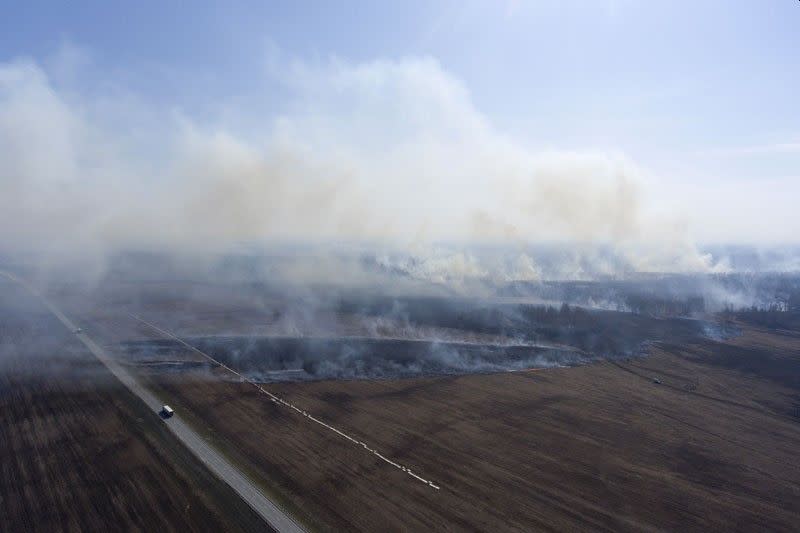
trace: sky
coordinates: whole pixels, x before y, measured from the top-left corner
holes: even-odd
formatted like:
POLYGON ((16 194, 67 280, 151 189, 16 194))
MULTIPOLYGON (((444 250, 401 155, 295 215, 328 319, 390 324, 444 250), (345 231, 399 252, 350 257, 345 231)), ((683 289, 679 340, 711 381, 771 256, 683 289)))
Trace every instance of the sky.
POLYGON ((3 243, 58 241, 65 229, 92 241, 137 243, 157 232, 165 241, 285 237, 433 238, 606 241, 655 241, 678 247, 690 243, 796 243, 800 222, 800 104, 796 95, 800 82, 800 3, 791 0, 658 2, 629 0, 585 1, 518 1, 350 2, 0 2, 0 141, 3 243))

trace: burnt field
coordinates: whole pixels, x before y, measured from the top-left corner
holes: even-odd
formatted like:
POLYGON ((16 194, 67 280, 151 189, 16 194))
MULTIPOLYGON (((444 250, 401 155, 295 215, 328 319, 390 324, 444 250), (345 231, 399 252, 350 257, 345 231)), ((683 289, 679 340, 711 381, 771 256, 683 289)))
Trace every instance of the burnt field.
POLYGON ((800 497, 800 381, 800 335, 795 312, 780 306, 699 315, 694 309, 638 312, 441 295, 387 295, 375 290, 335 290, 325 287, 294 292, 265 285, 175 281, 122 282, 111 280, 90 288, 58 285, 48 289, 79 323, 187 421, 302 522, 322 530, 382 531, 387 530, 698 530, 796 530, 800 517, 793 503, 800 497), (300 410, 295 411, 190 349, 132 318, 139 315, 213 356, 300 410), (439 490, 378 458, 370 449, 439 486, 439 490), (320 420, 354 439, 356 443, 313 420, 320 420))
MULTIPOLYGON (((384 379, 436 375, 488 373, 584 364, 598 359, 641 355, 646 344, 659 338, 640 337, 623 351, 594 352, 564 344, 555 345, 511 344, 465 343, 384 338, 352 338, 215 336, 211 337, 188 337, 183 339, 218 360, 259 381, 313 380, 328 379, 384 379)), ((160 356, 167 356, 177 348, 177 342, 168 340, 126 341, 120 345, 132 361, 157 363, 160 356)), ((698 338, 701 334, 701 324, 691 323, 683 332, 693 331, 698 338)), ((556 337, 563 338, 564 334, 558 333, 556 337)))
MULTIPOLYGON (((257 338, 229 337, 189 337, 186 341, 218 360, 259 381, 311 380, 328 379, 384 379, 431 375, 500 372, 538 367, 563 366, 587 362, 587 356, 576 351, 528 346, 506 346, 479 344, 464 344, 414 340, 360 338, 351 339, 261 337, 257 338)), ((170 354, 179 345, 171 340, 128 341, 122 345, 132 360, 147 360, 170 354)))
MULTIPOLYGON (((724 337, 736 334, 736 327, 727 322, 706 318, 659 316, 579 307, 499 303, 487 300, 446 297, 391 297, 355 292, 342 293, 308 302, 288 302, 283 299, 261 300, 249 316, 241 302, 226 312, 217 300, 209 309, 203 303, 170 313, 150 301, 141 312, 166 327, 173 328, 189 343, 258 381, 341 379, 383 379, 499 372, 582 364, 598 360, 642 355, 650 344, 661 341, 682 342, 709 336, 724 337)), ((120 345, 127 359, 142 364, 157 364, 175 348, 174 341, 163 339, 123 340, 120 345)))
POLYGON ((654 345, 648 357, 608 361, 577 367, 512 373, 391 380, 331 381, 271 384, 267 388, 329 423, 369 442, 383 453, 443 487, 437 491, 381 463, 347 441, 268 400, 248 384, 148 371, 150 384, 170 395, 180 409, 192 412, 198 427, 206 427, 210 438, 305 513, 306 519, 323 529, 374 530, 399 529, 566 530, 718 529, 795 531, 800 517, 794 504, 800 493, 800 411, 800 389, 773 369, 792 370, 800 359, 798 336, 780 335, 741 322, 742 334, 733 340, 654 345), (760 366, 737 364, 743 354, 757 358, 767 353, 773 356, 760 366))
POLYGON ((99 531, 118 530, 199 531, 218 530, 265 531, 262 521, 226 486, 219 482, 183 448, 177 444, 156 416, 133 396, 37 301, 3 278, 0 284, 0 447, 0 528, 4 531, 99 531))

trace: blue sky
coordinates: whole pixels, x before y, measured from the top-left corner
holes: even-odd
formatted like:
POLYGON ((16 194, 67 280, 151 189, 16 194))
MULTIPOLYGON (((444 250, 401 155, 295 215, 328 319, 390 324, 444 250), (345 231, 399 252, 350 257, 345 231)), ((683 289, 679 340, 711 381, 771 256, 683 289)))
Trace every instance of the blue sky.
MULTIPOLYGON (((0 20, 0 64, 29 61, 44 73, 47 85, 70 111, 95 129, 107 128, 113 116, 135 137, 138 126, 146 137, 162 116, 176 117, 217 140, 221 135, 260 145, 264 137, 302 139, 316 152, 325 151, 333 157, 359 159, 359 145, 375 143, 376 151, 403 144, 410 138, 460 135, 460 128, 475 130, 467 144, 437 144, 436 161, 479 142, 497 143, 496 153, 514 152, 514 169, 531 153, 555 153, 626 161, 642 175, 646 217, 675 213, 680 220, 668 222, 677 228, 690 227, 691 238, 706 241, 791 241, 800 224, 789 199, 800 196, 800 60, 800 3, 790 0, 751 2, 709 1, 519 1, 355 2, 32 2, 3 4, 0 20), (442 110, 442 130, 419 119, 409 127, 405 116, 427 115, 442 110), (373 83, 381 93, 379 103, 365 84, 373 83), (419 76, 434 79, 427 87, 419 76), (407 106, 399 112, 393 101, 407 106)), ((482 186, 469 177, 486 171, 481 162, 470 172, 455 173, 471 209, 482 186)), ((547 220, 564 233, 586 222, 547 220)), ((383 172, 384 160, 357 163, 374 174, 383 172)), ((155 151, 147 156, 151 170, 170 156, 155 151)), ((406 152, 410 158, 433 152, 428 146, 406 152)), ((566 174, 591 174, 581 162, 566 174)), ((651 222, 632 232, 639 235, 662 222, 651 222)), ((525 225, 513 217, 501 223, 525 225)), ((454 183, 443 177, 441 191, 454 183)), ((141 143, 125 151, 142 152, 141 143)), ((448 172, 443 163, 436 176, 448 172)))
MULTIPOLYGON (((797 50, 800 40, 800 4, 786 0, 768 0, 764 2, 527 1, 512 2, 320 2, 194 2, 190 4, 155 2, 42 2, 8 3, 3 9, 0 51, 5 59, 27 55, 45 59, 66 42, 89 49, 101 70, 167 68, 179 76, 213 77, 210 98, 251 92, 271 46, 306 60, 336 56, 356 62, 410 56, 432 56, 468 86, 477 107, 499 123, 545 144, 618 142, 633 146, 643 144, 640 137, 656 135, 674 148, 716 143, 726 146, 778 143, 795 139, 799 111, 794 94, 800 83, 797 50)), ((203 101, 192 89, 139 81, 145 90, 179 105, 189 92, 192 101, 203 101)))

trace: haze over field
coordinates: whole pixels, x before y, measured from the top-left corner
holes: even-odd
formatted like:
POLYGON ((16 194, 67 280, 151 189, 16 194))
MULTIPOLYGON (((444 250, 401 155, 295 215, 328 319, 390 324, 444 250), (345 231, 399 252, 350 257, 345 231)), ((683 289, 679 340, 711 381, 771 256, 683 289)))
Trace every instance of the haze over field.
POLYGON ((361 5, 370 48, 355 48, 339 13, 329 20, 326 7, 305 23, 310 33, 323 26, 332 45, 323 53, 296 40, 281 24, 298 24, 289 11, 273 13, 260 29, 243 22, 257 6, 231 8, 216 20, 188 21, 169 9, 151 30, 171 34, 148 41, 150 31, 110 33, 90 24, 107 8, 94 5, 69 33, 47 34, 49 19, 42 21, 41 36, 4 37, 0 62, 0 241, 3 250, 44 253, 51 263, 88 263, 101 272, 111 255, 128 249, 204 255, 301 243, 312 257, 308 277, 355 271, 355 262, 317 264, 332 249, 357 258, 365 253, 387 267, 411 270, 428 279, 577 279, 634 272, 725 272, 738 269, 728 249, 708 247, 711 243, 753 245, 758 270, 797 271, 797 250, 774 247, 794 242, 800 221, 791 201, 800 194, 797 104, 786 87, 798 84, 791 34, 770 29, 760 47, 740 55, 739 33, 746 24, 769 29, 797 16, 796 5, 738 6, 715 2, 652 7, 638 2, 583 4, 555 13, 550 2, 472 3, 410 6, 411 17, 381 36, 389 15, 361 5), (770 78, 756 87, 739 76, 750 68, 770 78), (684 136, 699 125, 715 132, 693 143, 684 136), (554 254, 541 252, 542 245, 560 249, 558 268, 547 266, 554 254), (224 31, 236 22, 244 29, 233 35, 224 31), (713 51, 730 47, 722 62, 713 51), (482 37, 464 42, 465 32, 482 37))
POLYGON ((0 529, 12 531, 398 531, 798 531, 800 472, 800 108, 800 1, 736 2, 720 0, 348 0, 140 2, 0 1, 0 529))

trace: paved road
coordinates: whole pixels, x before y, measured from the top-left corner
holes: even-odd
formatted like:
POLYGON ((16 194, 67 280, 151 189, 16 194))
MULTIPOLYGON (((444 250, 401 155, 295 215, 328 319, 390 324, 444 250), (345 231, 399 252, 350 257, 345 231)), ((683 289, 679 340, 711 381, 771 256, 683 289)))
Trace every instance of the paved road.
MULTIPOLYGON (((216 475, 230 486, 273 528, 279 532, 303 532, 303 528, 272 502, 247 478, 232 464, 206 442, 176 414, 165 422, 170 430, 216 475)), ((157 415, 162 406, 162 402, 143 386, 123 367, 117 363, 97 344, 84 332, 75 335, 131 392, 137 396, 157 415)), ((0 271, 6 277, 20 284, 40 299, 66 328, 74 332, 78 327, 41 294, 26 283, 9 273, 0 271)))

